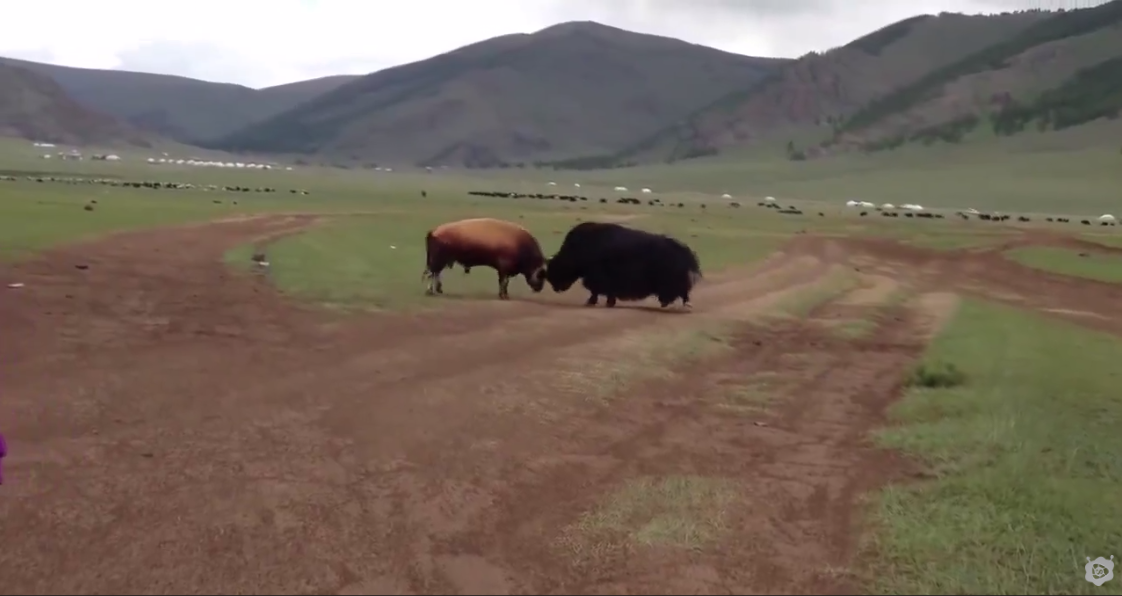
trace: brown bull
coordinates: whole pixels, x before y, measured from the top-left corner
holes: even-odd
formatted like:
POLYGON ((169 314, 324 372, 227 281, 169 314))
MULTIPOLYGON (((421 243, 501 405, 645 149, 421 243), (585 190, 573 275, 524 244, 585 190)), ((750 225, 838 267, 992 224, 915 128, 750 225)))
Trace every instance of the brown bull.
POLYGON ((428 280, 427 295, 443 293, 441 273, 457 264, 461 265, 467 274, 471 267, 484 266, 494 268, 498 273, 500 299, 509 299, 508 287, 510 278, 522 274, 533 292, 540 292, 544 286, 546 262, 539 244, 535 237, 523 227, 511 222, 488 218, 476 218, 442 224, 429 232, 426 237, 427 264, 421 280, 428 280))

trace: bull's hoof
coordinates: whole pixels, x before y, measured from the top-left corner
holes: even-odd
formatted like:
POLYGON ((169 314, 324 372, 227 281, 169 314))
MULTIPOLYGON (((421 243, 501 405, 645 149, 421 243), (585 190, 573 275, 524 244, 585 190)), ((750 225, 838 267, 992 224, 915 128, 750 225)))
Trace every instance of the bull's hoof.
POLYGON ((435 295, 436 292, 434 290, 430 289, 426 289, 425 294, 427 296, 431 296, 435 295))
POLYGON ((692 304, 688 302, 684 302, 681 307, 685 310, 692 310, 693 308, 692 304))
POLYGON ((614 298, 608 298, 606 302, 606 306, 610 308, 616 306, 617 302, 618 301, 614 298))

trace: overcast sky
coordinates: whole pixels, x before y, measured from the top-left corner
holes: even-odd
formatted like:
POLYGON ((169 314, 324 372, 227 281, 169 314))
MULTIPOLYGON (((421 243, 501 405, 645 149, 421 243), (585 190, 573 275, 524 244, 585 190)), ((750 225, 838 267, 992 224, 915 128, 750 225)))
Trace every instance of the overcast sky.
POLYGON ((8 0, 4 2, 0 55, 65 65, 156 72, 261 87, 335 74, 362 74, 432 56, 466 44, 507 33, 530 32, 567 20, 592 20, 631 30, 670 36, 747 55, 796 57, 810 51, 835 47, 891 22, 923 12, 992 12, 1011 7, 1069 5, 1085 0, 469 0, 419 0, 387 2, 364 0, 192 0, 188 2, 156 2, 149 0, 8 0))

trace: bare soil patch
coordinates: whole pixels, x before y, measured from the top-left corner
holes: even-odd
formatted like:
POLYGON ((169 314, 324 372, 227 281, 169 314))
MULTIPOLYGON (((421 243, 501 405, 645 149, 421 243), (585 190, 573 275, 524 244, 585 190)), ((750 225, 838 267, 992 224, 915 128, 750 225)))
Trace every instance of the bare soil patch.
MULTIPOLYGON (((0 325, 13 340, 0 343, 5 378, 0 416, 10 449, 0 508, 0 562, 6 590, 21 593, 532 593, 846 592, 858 520, 857 496, 887 479, 893 459, 866 444, 866 433, 875 425, 947 304, 932 297, 885 311, 868 336, 851 341, 799 320, 755 326, 753 315, 860 254, 936 291, 964 282, 1032 295, 1041 304, 1112 314, 1122 305, 1091 284, 1066 290, 1060 282, 984 255, 959 266, 943 252, 884 250, 884 245, 800 235, 760 268, 711 276, 697 291, 695 312, 679 317, 635 304, 610 310, 580 308, 583 297, 452 304, 442 312, 341 318, 285 300, 263 278, 229 271, 220 262, 225 249, 301 229, 316 218, 289 214, 129 234, 60 249, 0 270, 0 281, 25 283, 0 300, 0 325), (644 361, 659 374, 614 379, 644 349, 669 347, 665 334, 717 333, 722 347, 699 358, 672 351, 644 361)), ((846 307, 867 308, 868 296, 846 307)))

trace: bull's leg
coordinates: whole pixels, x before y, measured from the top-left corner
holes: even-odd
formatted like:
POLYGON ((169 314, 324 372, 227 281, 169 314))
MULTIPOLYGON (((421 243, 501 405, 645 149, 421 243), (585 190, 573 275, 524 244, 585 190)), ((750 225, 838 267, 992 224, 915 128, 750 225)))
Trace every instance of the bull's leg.
POLYGON ((612 296, 608 296, 607 298, 606 305, 608 307, 615 307, 617 302, 617 301, 616 297, 612 296))
POLYGON ((427 284, 425 294, 430 296, 435 294, 435 274, 430 270, 426 269, 423 275, 423 279, 427 280, 427 284))
POLYGON ((501 300, 505 300, 509 299, 508 289, 510 277, 502 273, 499 273, 499 297, 501 300))
POLYGON ((437 271, 432 274, 432 277, 430 283, 433 284, 433 287, 436 294, 443 294, 442 273, 441 271, 437 271))
POLYGON ((592 293, 587 301, 586 300, 585 306, 595 306, 598 304, 598 300, 599 296, 595 293, 592 293))
POLYGON ((685 309, 692 309, 692 305, 690 301, 690 297, 688 292, 681 297, 682 301, 682 307, 685 309))

